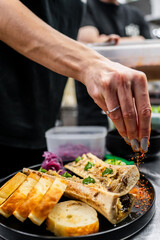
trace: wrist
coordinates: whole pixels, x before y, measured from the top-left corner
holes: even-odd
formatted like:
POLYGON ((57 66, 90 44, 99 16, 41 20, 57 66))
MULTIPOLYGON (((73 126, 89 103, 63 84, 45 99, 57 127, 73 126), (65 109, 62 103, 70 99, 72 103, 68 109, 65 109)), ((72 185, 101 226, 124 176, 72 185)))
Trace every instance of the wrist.
POLYGON ((95 69, 100 69, 102 70, 105 65, 105 71, 108 67, 108 70, 110 65, 110 67, 112 66, 112 62, 108 59, 103 56, 97 52, 91 49, 90 55, 89 53, 84 59, 84 61, 82 61, 80 69, 81 69, 78 80, 85 85, 87 85, 87 83, 89 76, 93 75, 94 72, 99 72, 95 69))

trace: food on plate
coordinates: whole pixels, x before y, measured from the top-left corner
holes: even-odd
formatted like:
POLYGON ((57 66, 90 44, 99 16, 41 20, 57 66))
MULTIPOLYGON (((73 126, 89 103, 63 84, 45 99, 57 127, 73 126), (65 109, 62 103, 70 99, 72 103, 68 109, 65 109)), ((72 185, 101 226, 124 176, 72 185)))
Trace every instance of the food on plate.
POLYGON ((104 160, 107 164, 116 165, 134 165, 134 161, 123 159, 125 158, 115 156, 110 154, 107 154, 104 156, 105 160, 104 160))
POLYGON ((10 196, 9 197, 0 207, 0 214, 6 217, 7 219, 14 211, 26 198, 28 194, 33 187, 37 182, 37 175, 35 173, 31 173, 14 193, 10 196))
POLYGON ((2 204, 16 189, 23 183, 27 176, 24 174, 20 172, 19 172, 16 174, 9 180, 0 188, 0 204, 2 204))
POLYGON ((39 203, 30 213, 28 217, 34 224, 41 225, 47 217, 50 212, 54 207, 58 201, 59 201, 63 194, 65 190, 67 185, 66 186, 65 180, 56 178, 55 180, 42 198, 39 203))
POLYGON ((36 173, 39 178, 39 180, 31 190, 28 194, 25 200, 18 206, 17 207, 13 213, 14 216, 18 219, 23 222, 28 216, 31 211, 38 205, 42 198, 49 188, 53 182, 54 180, 44 175, 41 177, 36 173))
POLYGON ((91 207, 89 205, 79 201, 72 200, 68 200, 68 201, 58 203, 55 206, 48 216, 47 221, 47 229, 52 232, 57 236, 62 236, 69 237, 74 236, 85 235, 98 232, 99 228, 99 221, 97 216, 97 212, 91 207))
POLYGON ((17 174, 1 187, 0 192, 3 202, 0 206, 0 214, 6 217, 8 217, 13 214, 17 219, 23 222, 28 218, 35 224, 39 226, 45 221, 46 221, 48 231, 49 230, 58 236, 79 236, 97 232, 99 228, 99 221, 97 216, 97 212, 103 215, 110 223, 115 224, 119 223, 127 217, 132 209, 135 199, 135 197, 130 190, 134 187, 139 179, 139 171, 135 165, 131 165, 117 166, 106 163, 92 154, 88 153, 76 158, 74 162, 69 163, 64 166, 72 172, 67 172, 67 171, 55 156, 49 154, 45 155, 45 162, 43 162, 43 166, 38 171, 32 169, 24 168, 23 173, 17 174), (68 197, 75 200, 70 200, 58 203, 63 194, 68 197), (16 183, 14 187, 15 179, 20 179, 19 184, 16 183), (73 172, 80 177, 71 174, 73 172))
POLYGON ((58 173, 63 174, 65 172, 65 168, 64 170, 62 159, 55 154, 50 152, 45 151, 43 155, 44 159, 45 158, 43 162, 42 163, 40 170, 41 171, 47 170, 52 169, 50 170, 61 171, 58 173))
MULTIPOLYGON (((84 178, 83 180, 78 177, 74 176, 67 178, 60 175, 57 172, 50 170, 46 173, 39 172, 31 169, 24 168, 23 171, 26 174, 30 174, 31 172, 35 172, 40 175, 41 173, 41 176, 48 176, 54 179, 57 177, 61 178, 66 180, 67 185, 66 189, 64 193, 67 196, 81 201, 88 204, 89 205, 95 209, 105 217, 113 224, 116 224, 126 218, 130 212, 133 206, 135 198, 133 194, 128 193, 126 194, 118 193, 114 193, 109 191, 105 188, 104 188, 100 182, 96 182, 91 181, 91 182, 87 184, 83 183, 84 178)), ((136 180, 135 183, 136 185, 136 180)))
POLYGON ((94 179, 95 179, 96 182, 101 184, 104 188, 111 192, 115 193, 119 193, 123 195, 127 194, 135 185, 139 179, 140 175, 138 169, 135 165, 129 165, 119 166, 108 164, 103 161, 92 154, 88 153, 89 154, 83 154, 81 158, 80 157, 78 161, 76 160, 65 165, 65 168, 71 171, 77 175, 81 177, 86 178, 89 176, 94 179))

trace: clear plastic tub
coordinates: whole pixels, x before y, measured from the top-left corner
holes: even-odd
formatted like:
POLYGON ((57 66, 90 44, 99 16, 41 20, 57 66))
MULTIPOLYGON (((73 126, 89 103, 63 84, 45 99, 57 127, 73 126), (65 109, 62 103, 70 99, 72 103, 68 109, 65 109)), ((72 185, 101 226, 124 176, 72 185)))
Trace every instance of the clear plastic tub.
POLYGON ((125 45, 109 46, 89 46, 98 52, 102 55, 113 61, 118 62, 126 66, 134 68, 138 70, 140 70, 146 73, 148 79, 153 80, 159 80, 160 78, 160 41, 155 41, 149 40, 151 41, 145 41, 142 43, 137 43, 125 45))
POLYGON ((113 61, 120 62, 120 63, 130 67, 146 65, 160 65, 160 40, 158 41, 151 41, 151 39, 148 43, 148 41, 144 41, 143 43, 121 45, 111 46, 94 46, 94 45, 91 47, 101 54, 106 57, 113 61))
POLYGON ((63 161, 71 161, 75 159, 76 157, 80 156, 84 153, 86 153, 90 152, 102 159, 104 157, 105 151, 105 145, 107 130, 105 127, 93 126, 88 126, 72 127, 69 126, 65 127, 58 127, 52 128, 47 131, 45 135, 47 144, 47 147, 48 151, 56 154, 60 157, 61 157, 63 161))

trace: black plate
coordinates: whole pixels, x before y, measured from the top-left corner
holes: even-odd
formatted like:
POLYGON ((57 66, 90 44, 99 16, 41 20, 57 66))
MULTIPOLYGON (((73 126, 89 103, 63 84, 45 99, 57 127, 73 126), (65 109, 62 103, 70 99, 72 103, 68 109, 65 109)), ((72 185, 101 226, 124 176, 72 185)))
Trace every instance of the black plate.
MULTIPOLYGON (((153 216, 155 211, 155 191, 153 186, 150 181, 147 180, 141 172, 140 182, 146 189, 146 191, 150 198, 146 197, 145 199, 141 200, 136 200, 136 201, 129 216, 124 220, 120 223, 116 225, 112 225, 109 221, 100 214, 98 214, 99 219, 100 223, 100 228, 98 233, 77 237, 57 237, 45 229, 45 222, 39 227, 34 224, 28 219, 23 223, 19 222, 13 215, 7 219, 0 215, 0 236, 8 240, 33 240, 37 239, 42 240, 50 239, 59 240, 74 239, 91 240, 112 239, 116 240, 128 238, 139 231, 149 223, 153 216)), ((1 181, 1 186, 12 176, 16 173, 14 173, 1 181)), ((61 201, 68 200, 68 198, 62 197, 61 201)), ((35 165, 38 167, 41 165, 35 165)), ((34 165, 33 169, 36 169, 34 165)))

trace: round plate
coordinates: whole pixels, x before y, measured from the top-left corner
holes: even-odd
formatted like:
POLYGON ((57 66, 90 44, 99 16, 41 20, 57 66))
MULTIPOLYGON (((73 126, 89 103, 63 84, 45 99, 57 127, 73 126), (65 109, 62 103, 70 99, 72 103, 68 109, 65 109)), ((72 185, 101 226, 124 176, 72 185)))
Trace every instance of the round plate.
MULTIPOLYGON (((76 237, 58 237, 54 236, 51 232, 47 231, 44 223, 39 227, 34 224, 28 219, 23 223, 19 221, 13 216, 9 217, 8 219, 0 215, 0 236, 8 240, 12 239, 13 240, 33 240, 37 239, 40 240, 45 239, 64 240, 68 239, 97 240, 107 239, 114 240, 124 239, 129 237, 136 233, 146 226, 152 218, 154 214, 155 210, 155 191, 153 186, 149 180, 144 177, 143 173, 141 173, 140 182, 139 180, 140 188, 144 191, 141 199, 136 199, 134 206, 131 212, 128 217, 117 225, 113 225, 104 217, 100 214, 98 214, 100 224, 100 228, 98 233, 76 237)), ((1 180, 1 186, 15 174, 15 173, 1 180)), ((68 200, 68 198, 62 197, 60 201, 68 200)), ((34 165, 33 169, 37 169, 34 165)), ((37 168, 41 165, 36 165, 37 168)))

